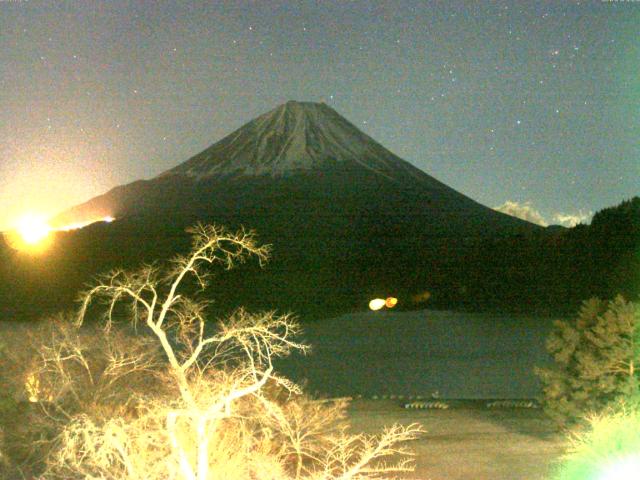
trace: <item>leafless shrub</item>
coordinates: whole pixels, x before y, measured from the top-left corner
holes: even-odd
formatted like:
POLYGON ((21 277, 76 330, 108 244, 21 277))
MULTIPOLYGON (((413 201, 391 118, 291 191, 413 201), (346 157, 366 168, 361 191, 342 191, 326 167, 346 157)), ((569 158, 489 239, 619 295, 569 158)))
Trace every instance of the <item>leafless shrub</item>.
POLYGON ((410 454, 401 443, 414 439, 420 432, 420 426, 392 427, 377 437, 348 434, 343 402, 317 403, 303 396, 299 386, 274 372, 273 359, 308 348, 294 339, 301 329, 291 316, 272 313, 251 314, 241 309, 211 329, 205 320, 206 302, 183 296, 181 289, 187 276, 205 289, 209 274, 201 267, 216 263, 228 269, 252 256, 266 262, 269 248, 258 245, 253 233, 242 230, 234 234, 218 226, 198 225, 193 229, 194 239, 191 254, 174 259, 167 270, 148 265, 135 272, 113 271, 82 295, 82 306, 73 324, 63 318, 49 323, 48 338, 24 381, 29 400, 40 405, 44 421, 59 428, 57 436, 49 441, 44 479, 185 479, 190 480, 231 479, 353 479, 376 478, 411 470, 410 454), (86 332, 85 319, 94 301, 103 304, 104 329, 86 332), (130 325, 138 333, 132 336, 115 317, 120 305, 128 306, 130 325))

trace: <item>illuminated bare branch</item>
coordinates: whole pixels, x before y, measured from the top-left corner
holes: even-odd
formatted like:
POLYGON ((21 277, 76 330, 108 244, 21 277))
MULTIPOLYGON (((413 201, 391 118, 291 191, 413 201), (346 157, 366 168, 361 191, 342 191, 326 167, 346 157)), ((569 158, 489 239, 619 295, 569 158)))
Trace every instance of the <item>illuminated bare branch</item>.
POLYGON ((296 340, 301 328, 291 316, 269 312, 253 315, 239 308, 230 317, 215 324, 207 324, 207 302, 182 294, 187 277, 205 289, 209 273, 205 268, 216 264, 227 270, 253 256, 262 264, 268 259, 269 247, 259 246, 253 232, 242 230, 232 233, 222 227, 198 224, 190 230, 194 237, 190 254, 174 258, 166 271, 155 265, 147 265, 135 272, 113 271, 84 293, 75 325, 61 323, 52 330, 50 341, 41 348, 38 369, 34 370, 33 397, 62 427, 51 448, 43 478, 152 480, 169 479, 207 480, 211 478, 245 478, 343 480, 371 478, 409 470, 408 450, 399 444, 415 438, 421 430, 415 425, 391 428, 378 437, 345 434, 344 403, 329 405, 304 399, 300 386, 274 372, 274 359, 295 352, 307 353, 308 347, 296 340), (81 333, 93 303, 100 305, 105 318, 104 329, 91 331, 102 336, 100 346, 88 344, 87 336, 81 333), (117 320, 122 314, 121 306, 127 308, 134 332, 126 332, 117 320), (378 463, 389 458, 396 464, 378 463))

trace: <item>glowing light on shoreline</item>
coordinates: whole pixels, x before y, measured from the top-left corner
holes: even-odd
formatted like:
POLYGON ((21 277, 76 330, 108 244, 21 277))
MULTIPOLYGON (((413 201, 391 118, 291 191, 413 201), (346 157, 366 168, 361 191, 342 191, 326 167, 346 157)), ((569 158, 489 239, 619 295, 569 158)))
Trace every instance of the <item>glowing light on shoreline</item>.
POLYGON ((374 299, 369 302, 369 309, 373 311, 377 311, 382 309, 386 307, 386 308, 390 309, 396 306, 398 302, 398 299, 394 297, 387 297, 386 299, 378 298, 374 299))
POLYGON ((371 300, 369 303, 369 308, 374 311, 376 311, 382 309, 385 305, 385 300, 383 299, 378 298, 371 300))

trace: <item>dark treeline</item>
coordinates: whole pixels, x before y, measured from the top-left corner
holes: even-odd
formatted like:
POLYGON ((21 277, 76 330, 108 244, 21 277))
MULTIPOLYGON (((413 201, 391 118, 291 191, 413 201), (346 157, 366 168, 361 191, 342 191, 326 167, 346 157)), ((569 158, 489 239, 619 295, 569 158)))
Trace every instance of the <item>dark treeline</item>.
MULTIPOLYGON (((276 309, 296 312, 303 318, 321 318, 364 309, 371 298, 392 295, 399 298, 398 309, 434 308, 545 314, 573 314, 584 299, 595 296, 609 299, 620 293, 629 300, 637 300, 640 290, 640 198, 635 198, 596 213, 590 225, 579 225, 573 228, 551 227, 499 238, 453 238, 447 235, 428 239, 403 232, 402 224, 397 226, 398 238, 376 235, 371 225, 351 227, 346 236, 336 237, 292 220, 289 229, 253 222, 261 240, 274 246, 272 259, 263 270, 253 263, 235 271, 217 274, 212 277, 213 314, 222 313, 241 305, 254 309, 276 309)), ((0 312, 6 320, 32 318, 71 307, 80 290, 99 273, 118 267, 131 269, 141 264, 167 259, 189 249, 189 236, 183 230, 196 219, 183 218, 159 222, 155 219, 131 218, 108 224, 96 224, 76 232, 56 234, 55 248, 43 255, 32 256, 14 251, 4 244, 0 248, 0 312)), ((234 228, 245 222, 229 217, 219 222, 234 228)))
POLYGON ((532 311, 544 313, 571 313, 576 311, 582 300, 592 297, 611 299, 620 294, 629 300, 637 300, 640 290, 640 197, 635 197, 614 207, 603 209, 595 214, 590 225, 579 225, 573 228, 549 227, 544 231, 525 236, 486 240, 478 244, 467 259, 470 264, 456 275, 465 293, 456 299, 468 308, 482 310, 532 311))

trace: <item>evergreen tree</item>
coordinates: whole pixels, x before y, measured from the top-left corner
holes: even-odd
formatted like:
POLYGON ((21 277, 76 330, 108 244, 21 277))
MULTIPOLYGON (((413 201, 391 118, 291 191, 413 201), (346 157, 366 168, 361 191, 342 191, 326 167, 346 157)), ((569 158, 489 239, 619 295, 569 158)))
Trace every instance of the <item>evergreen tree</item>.
POLYGON ((594 298, 584 302, 577 318, 573 321, 558 321, 547 342, 547 349, 556 362, 551 368, 535 368, 543 384, 544 397, 543 402, 547 413, 561 424, 573 423, 593 412, 600 412, 613 402, 637 396, 638 391, 640 351, 640 310, 637 304, 629 303, 619 296, 609 302, 594 298))

